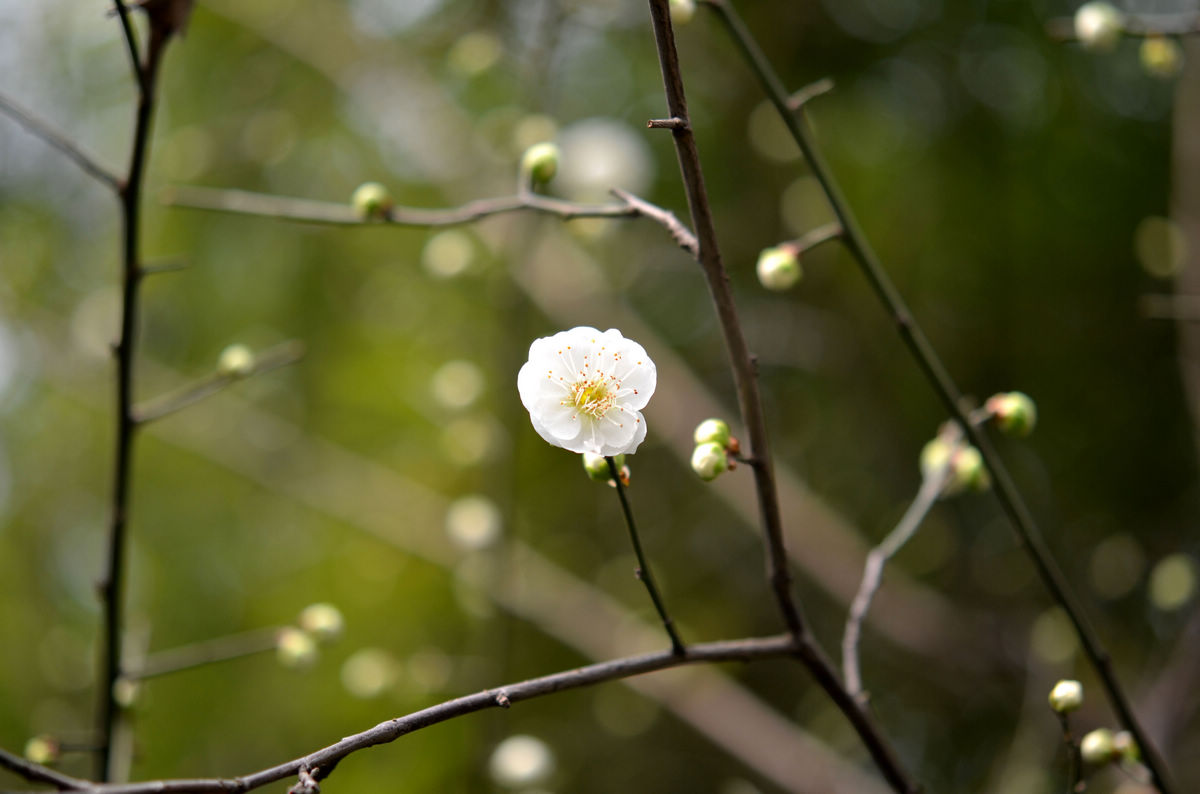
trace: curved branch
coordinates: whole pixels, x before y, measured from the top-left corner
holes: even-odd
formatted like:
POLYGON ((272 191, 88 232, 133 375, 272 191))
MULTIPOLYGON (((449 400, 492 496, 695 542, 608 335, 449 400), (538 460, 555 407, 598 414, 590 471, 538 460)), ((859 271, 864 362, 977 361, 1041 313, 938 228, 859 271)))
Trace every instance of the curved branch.
POLYGON ((91 784, 63 777, 70 790, 111 794, 209 794, 215 792, 246 792, 296 775, 305 769, 319 778, 344 758, 356 752, 392 741, 426 727, 489 708, 507 708, 516 703, 559 692, 690 664, 755 660, 790 656, 798 651, 790 635, 696 644, 688 647, 682 655, 670 650, 607 661, 486 690, 452 700, 382 723, 302 757, 240 777, 180 780, 166 780, 124 784, 91 784))

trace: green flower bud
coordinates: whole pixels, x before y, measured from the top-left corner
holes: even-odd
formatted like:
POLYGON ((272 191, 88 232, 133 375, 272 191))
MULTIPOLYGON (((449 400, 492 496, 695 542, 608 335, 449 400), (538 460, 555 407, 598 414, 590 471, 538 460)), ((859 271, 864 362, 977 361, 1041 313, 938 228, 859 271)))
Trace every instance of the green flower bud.
POLYGON ((947 463, 954 450, 952 446, 940 437, 936 437, 925 444, 919 456, 919 467, 923 477, 929 477, 947 463))
POLYGON ((1179 45, 1174 39, 1163 36, 1156 35, 1144 38, 1139 49, 1139 57, 1142 68, 1149 75, 1164 79, 1169 79, 1178 75, 1182 68, 1183 62, 1183 54, 1179 45))
POLYGON ((719 444, 723 448, 727 448, 731 440, 731 432, 727 423, 723 420, 716 418, 711 418, 701 422, 694 430, 694 442, 699 445, 711 442, 719 444))
POLYGON ((995 394, 985 402, 985 407, 994 417, 998 428, 1003 432, 1016 436, 1027 436, 1033 431, 1037 420, 1037 411, 1035 403, 1024 393, 1017 391, 995 394))
POLYGON ((1048 698, 1050 707, 1057 713, 1066 714, 1079 708, 1083 701, 1083 688, 1079 681, 1072 680, 1059 680, 1051 691, 1048 698))
POLYGON ((389 191, 385 186, 377 182, 368 182, 360 185, 352 194, 351 203, 356 212, 365 219, 384 219, 393 205, 393 200, 389 191))
POLYGON ((344 619, 341 612, 334 605, 327 603, 315 603, 306 607, 301 613, 298 619, 298 625, 303 631, 312 635, 320 642, 330 642, 339 638, 344 628, 344 619))
POLYGON ((977 492, 985 491, 990 487, 991 481, 990 476, 977 449, 971 446, 962 446, 954 451, 950 461, 951 471, 951 478, 946 494, 956 493, 966 490, 977 492))
POLYGON ((800 280, 802 272, 797 254, 794 250, 786 246, 779 246, 765 249, 760 253, 756 267, 758 277, 763 286, 772 291, 783 291, 792 287, 800 280))
POLYGON ((711 481, 721 474, 729 469, 729 463, 725 449, 722 445, 714 442, 708 442, 699 445, 695 448, 691 460, 691 466, 698 476, 705 481, 711 481))
POLYGON ((217 373, 223 377, 234 378, 242 378, 252 374, 255 364, 255 355, 245 344, 232 344, 223 349, 219 355, 217 363, 217 373))
MULTIPOLYGON (((582 453, 581 457, 584 469, 592 480, 603 483, 610 483, 612 479, 610 470, 606 458, 601 455, 590 453, 582 453)), ((613 458, 620 475, 625 467, 625 454, 618 454, 613 458)), ((622 477, 623 482, 628 485, 628 474, 622 477)))
POLYGON ((1114 735, 1110 730, 1101 728, 1091 731, 1082 738, 1080 745, 1080 753, 1083 760, 1090 764, 1101 765, 1110 763, 1118 759, 1119 755, 1114 742, 1114 735))
POLYGON ((677 25, 684 25, 691 21, 695 14, 696 8, 695 0, 670 0, 669 6, 672 22, 677 25))
POLYGON ((61 747, 58 741, 51 736, 41 735, 30 738, 24 748, 24 757, 34 763, 44 765, 51 764, 59 760, 61 753, 61 747))
POLYGON ((1076 11, 1073 21, 1075 34, 1084 49, 1099 52, 1109 52, 1115 48, 1123 32, 1124 20, 1123 14, 1110 3, 1101 0, 1086 3, 1076 11))
POLYGON ((1113 736, 1113 744, 1115 752, 1119 760, 1130 763, 1136 763, 1140 762, 1141 756, 1137 743, 1129 731, 1122 730, 1117 732, 1113 736))
POLYGON ((541 142, 529 147, 522 156, 521 165, 522 173, 527 174, 532 182, 536 184, 543 184, 552 180, 557 172, 561 153, 558 146, 550 142, 541 142))
POLYGON ((309 667, 316 661, 317 655, 316 644, 311 635, 300 629, 293 627, 285 627, 279 631, 276 641, 277 658, 283 666, 291 668, 302 668, 309 667))

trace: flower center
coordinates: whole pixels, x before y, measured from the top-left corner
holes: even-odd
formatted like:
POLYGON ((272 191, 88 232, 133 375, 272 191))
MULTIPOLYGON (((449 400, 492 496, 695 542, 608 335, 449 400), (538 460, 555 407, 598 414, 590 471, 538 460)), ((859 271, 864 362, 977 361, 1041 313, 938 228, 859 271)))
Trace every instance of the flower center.
POLYGON ((615 392, 610 390, 610 384, 603 378, 579 380, 571 386, 571 396, 570 400, 578 410, 597 420, 605 415, 612 406, 615 399, 615 392))

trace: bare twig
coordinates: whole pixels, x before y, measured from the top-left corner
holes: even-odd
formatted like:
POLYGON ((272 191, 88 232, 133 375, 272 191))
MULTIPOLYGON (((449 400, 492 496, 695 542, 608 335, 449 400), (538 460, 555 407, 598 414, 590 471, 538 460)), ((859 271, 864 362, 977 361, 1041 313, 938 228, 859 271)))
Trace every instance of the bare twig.
POLYGON ((663 226, 677 243, 682 248, 695 258, 699 257, 699 245, 695 237, 678 219, 674 214, 623 190, 613 189, 611 193, 636 210, 640 215, 656 222, 663 226))
POLYGON ((129 10, 123 0, 114 0, 114 9, 119 19, 122 29, 124 39, 126 43, 130 59, 131 68, 140 93, 145 93, 147 88, 147 76, 144 70, 136 35, 129 17, 129 10))
POLYGON ((848 691, 863 703, 867 698, 863 689, 859 663, 858 648, 862 625, 879 585, 885 563, 893 557, 914 534, 937 501, 946 483, 949 465, 949 461, 925 476, 912 503, 889 535, 868 554, 860 587, 851 605, 844 630, 842 642, 843 680, 848 691))
POLYGON ((145 680, 211 664, 245 657, 276 649, 280 628, 272 627, 212 639, 150 654, 138 669, 124 672, 122 678, 131 681, 145 680))
POLYGON ((580 218, 633 217, 641 213, 629 204, 584 205, 527 192, 518 195, 476 200, 455 208, 429 209, 393 206, 381 221, 368 221, 348 204, 281 197, 238 190, 228 190, 187 186, 178 186, 166 192, 164 199, 168 204, 233 213, 273 217, 321 224, 353 226, 388 224, 424 227, 460 225, 470 223, 495 215, 524 211, 530 211, 554 215, 566 220, 580 218))
POLYGON ((94 158, 82 151, 73 141, 27 110, 21 107, 5 95, 0 94, 0 111, 11 118, 32 134, 64 154, 88 174, 116 192, 120 189, 120 179, 113 173, 96 162, 94 158))
POLYGON ((994 481, 995 491, 1019 539, 1052 597, 1068 614, 1088 658, 1096 670, 1119 720, 1134 736, 1159 789, 1165 794, 1171 790, 1165 765, 1134 714, 1128 698, 1113 669, 1111 660, 1073 591, 1046 546, 1038 527, 1006 468, 983 431, 972 424, 963 405, 960 392, 873 251, 808 129, 789 107, 785 87, 729 0, 702 0, 708 6, 715 9, 806 158, 814 177, 818 180, 844 232, 844 241, 876 294, 896 324, 900 336, 946 408, 963 429, 968 441, 978 449, 994 481))
POLYGON ((656 586, 650 567, 644 556, 631 508, 628 501, 623 480, 613 457, 607 455, 606 460, 618 496, 638 565, 635 575, 644 584, 671 642, 672 650, 677 656, 685 653, 685 648, 667 611, 656 586))
POLYGON ((810 84, 793 93, 788 99, 788 106, 794 111, 801 111, 808 102, 832 91, 835 86, 834 79, 825 77, 810 84))
POLYGON ((293 340, 268 349, 255 357, 252 368, 244 374, 235 375, 216 372, 195 383, 134 408, 133 413, 136 424, 141 425, 173 414, 222 391, 232 385, 254 375, 261 374, 297 362, 304 354, 304 345, 298 341, 293 340))
POLYGON ((872 719, 843 686, 829 660, 811 636, 791 592, 791 579, 783 537, 782 521, 754 362, 747 347, 721 256, 695 138, 692 132, 667 0, 650 0, 649 6, 669 112, 686 123, 672 133, 692 219, 700 245, 699 257, 723 332, 734 375, 743 420, 747 428, 764 532, 770 584, 787 628, 799 646, 796 655, 854 727, 885 779, 897 792, 914 792, 920 790, 901 766, 893 750, 872 719))
POLYGON ((843 235, 842 227, 837 222, 826 224, 811 230, 798 239, 784 243, 781 247, 790 248, 797 256, 805 253, 831 240, 840 239, 843 235))
POLYGON ((791 635, 696 644, 688 647, 683 654, 665 651, 611 660, 478 692, 387 721, 302 757, 240 777, 179 780, 164 780, 126 784, 91 784, 71 779, 67 790, 114 794, 208 794, 212 792, 245 792, 298 775, 301 770, 327 769, 352 753, 392 741, 423 728, 485 709, 507 707, 519 702, 569 690, 689 664, 755 660, 784 657, 797 653, 791 635))

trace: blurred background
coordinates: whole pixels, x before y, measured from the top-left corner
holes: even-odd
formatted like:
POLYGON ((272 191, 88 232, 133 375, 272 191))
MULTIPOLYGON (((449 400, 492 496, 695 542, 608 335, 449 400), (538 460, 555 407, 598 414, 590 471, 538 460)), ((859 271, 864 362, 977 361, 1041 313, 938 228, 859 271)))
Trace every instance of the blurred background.
MULTIPOLYGON (((307 356, 146 428, 135 452, 130 556, 128 657, 293 622, 309 603, 333 603, 346 620, 340 641, 297 654, 267 653, 146 681, 133 695, 134 779, 242 774, 295 757, 384 720, 467 692, 665 644, 634 570, 615 494, 534 433, 514 387, 531 339, 578 325, 621 328, 656 360, 660 378, 629 492, 655 572, 687 641, 773 633, 782 628, 767 589, 749 472, 702 484, 688 468, 693 426, 715 414, 741 430, 722 340, 698 269, 654 223, 508 216, 454 229, 330 228, 166 206, 169 185, 208 185, 344 203, 360 182, 383 181, 402 205, 437 207, 513 192, 523 149, 553 139, 564 155, 549 194, 595 202, 619 186, 688 217, 669 134, 644 129, 666 109, 645 5, 630 1, 347 0, 205 0, 167 56, 148 176, 144 245, 147 261, 188 266, 146 281, 136 393, 144 400, 208 375, 225 346, 302 341, 307 356)), ((1102 55, 1048 37, 1045 23, 1075 10, 1066 2, 818 1, 739 5, 791 89, 830 76, 837 88, 812 103, 809 118, 870 239, 961 387, 977 399, 1016 388, 1037 400, 1041 424, 1029 439, 997 441, 1184 791, 1199 788, 1197 553, 1196 389, 1180 374, 1194 366, 1199 233, 1200 54, 1189 42, 1181 73, 1147 71, 1133 39, 1102 55)), ((690 106, 730 278, 759 364, 801 600, 818 636, 834 654, 867 550, 892 528, 919 487, 918 453, 946 416, 849 257, 832 243, 804 258, 804 279, 789 293, 766 292, 753 274, 757 252, 831 220, 818 189, 715 18, 701 10, 678 34, 690 106)), ((0 132, 0 747, 18 751, 39 734, 85 746, 90 740, 113 431, 110 344, 117 330, 119 211, 107 191, 5 117, 0 132)), ((464 717, 346 759, 326 787, 337 791, 807 792, 883 790, 855 735, 797 665, 773 663, 662 673, 464 717)), ((1046 792, 1063 789, 1066 757, 1045 696, 1057 678, 1078 677, 1088 695, 1075 727, 1117 727, 1094 677, 989 493, 943 501, 887 571, 862 642, 863 673, 881 724, 929 791, 1046 792)), ((0 91, 52 122, 115 171, 125 170, 135 99, 120 31, 101 3, 0 0, 0 91)), ((1088 791, 1141 792, 1134 776, 1102 770, 1088 791)), ((1195 12, 1195 3, 1145 3, 1129 10, 1195 12)), ((66 752, 61 769, 89 775, 89 757, 66 752)))

